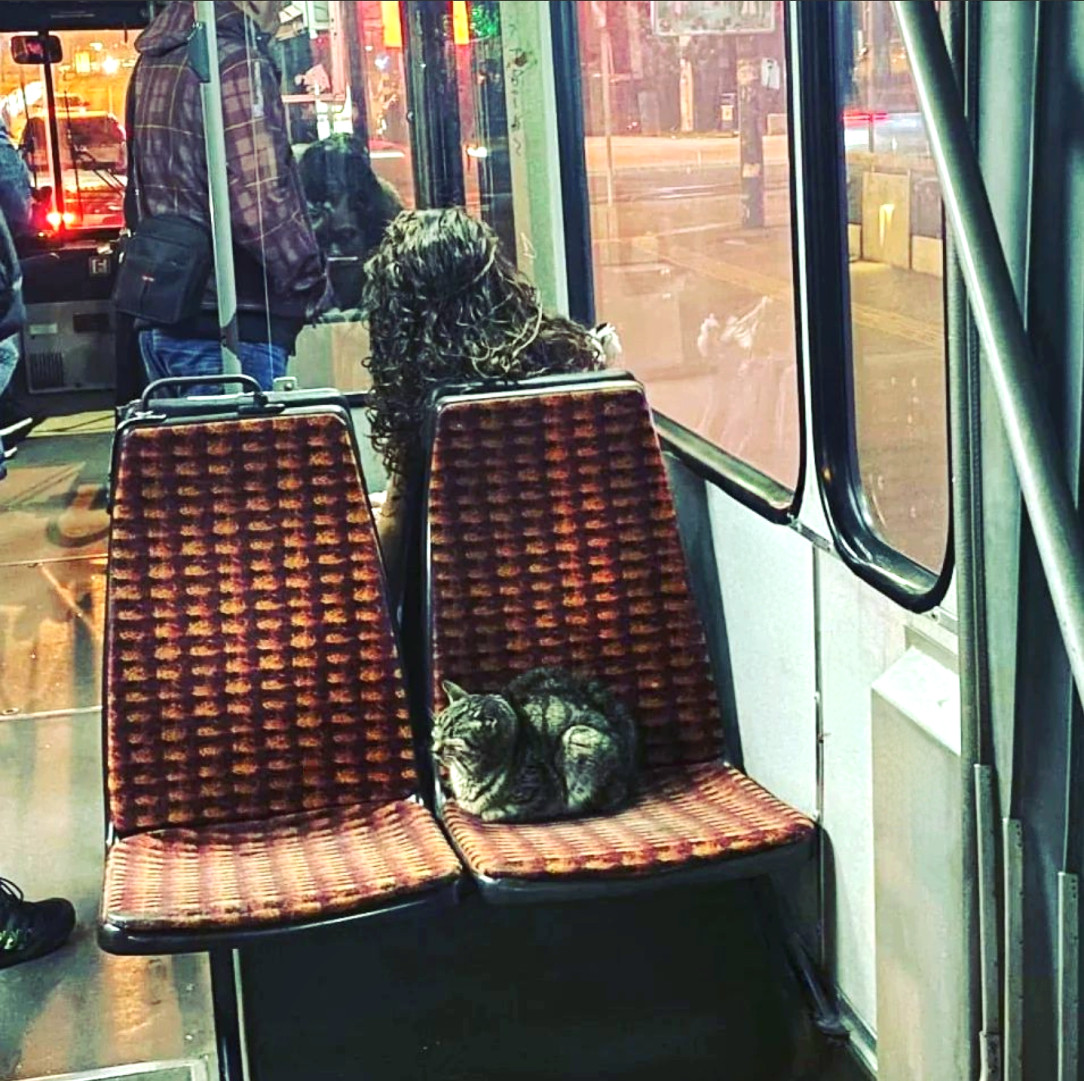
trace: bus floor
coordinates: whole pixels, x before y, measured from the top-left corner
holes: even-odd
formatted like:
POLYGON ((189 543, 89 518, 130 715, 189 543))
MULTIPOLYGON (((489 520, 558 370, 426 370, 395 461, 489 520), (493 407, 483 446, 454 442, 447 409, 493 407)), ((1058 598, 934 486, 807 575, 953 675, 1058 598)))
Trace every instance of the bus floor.
MULTIPOLYGON (((241 957, 252 1081, 356 1078, 379 1081, 638 1079, 856 1081, 861 1077, 845 1049, 826 1045, 812 1030, 792 976, 765 943, 748 886, 737 884, 617 900, 504 908, 487 906, 474 895, 452 910, 308 932, 247 949, 241 957)), ((94 936, 101 882, 103 824, 100 747, 100 679, 108 520, 104 505, 113 414, 106 411, 47 420, 19 449, 0 491, 0 875, 18 882, 31 898, 64 895, 75 903, 79 921, 71 941, 53 955, 0 972, 0 1077, 20 1080, 52 1077, 146 1081, 200 1081, 217 1076, 208 970, 205 956, 113 958, 98 950, 94 936)))

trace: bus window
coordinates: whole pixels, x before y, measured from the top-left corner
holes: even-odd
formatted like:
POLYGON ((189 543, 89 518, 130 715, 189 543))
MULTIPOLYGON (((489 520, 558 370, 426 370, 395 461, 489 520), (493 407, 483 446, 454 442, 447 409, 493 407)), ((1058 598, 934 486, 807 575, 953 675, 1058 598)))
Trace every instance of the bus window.
POLYGON ((286 112, 289 142, 298 161, 302 185, 317 243, 325 256, 337 307, 347 313, 345 323, 306 328, 298 339, 290 371, 306 385, 333 385, 345 390, 365 389, 369 378, 360 363, 369 350, 365 327, 350 316, 360 300, 363 263, 380 239, 385 226, 401 209, 413 207, 415 198, 405 96, 405 76, 399 4, 350 0, 329 4, 284 4, 270 49, 281 75, 280 87, 286 112))
POLYGON ((801 466, 794 302, 786 54, 781 3, 694 5, 635 2, 618 4, 581 1, 578 6, 583 80, 584 116, 597 316, 617 326, 624 349, 623 363, 645 383, 654 408, 793 492, 801 466))
POLYGON ((299 158, 307 147, 336 135, 356 135, 366 143, 372 171, 386 183, 405 207, 414 205, 412 167, 406 118, 404 64, 398 4, 350 0, 346 2, 320 5, 285 4, 280 15, 280 29, 270 47, 282 75, 281 89, 287 112, 290 142, 299 158))
POLYGON ((127 88, 135 61, 134 34, 121 30, 58 31, 60 60, 50 65, 58 143, 55 149, 51 143, 46 72, 41 64, 16 63, 11 47, 23 34, 7 39, 0 48, 0 119, 21 153, 30 173, 34 194, 33 231, 48 236, 64 232, 117 231, 123 224, 123 198, 127 177, 127 158, 123 121, 127 88), (59 197, 56 188, 57 151, 62 182, 59 197))
POLYGON ((948 533, 949 499, 943 272, 943 221, 940 190, 905 51, 891 5, 859 1, 849 7, 852 41, 840 43, 850 53, 839 59, 853 74, 845 88, 842 118, 847 190, 855 439, 863 493, 870 524, 885 542, 928 569, 941 570, 948 533))

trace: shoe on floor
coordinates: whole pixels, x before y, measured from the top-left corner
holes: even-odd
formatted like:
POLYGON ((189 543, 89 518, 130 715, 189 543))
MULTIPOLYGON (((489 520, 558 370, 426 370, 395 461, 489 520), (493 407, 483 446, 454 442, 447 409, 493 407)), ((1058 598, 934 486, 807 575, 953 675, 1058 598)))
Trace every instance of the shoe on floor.
POLYGON ((38 902, 29 902, 24 899, 22 891, 13 883, 0 877, 0 969, 8 967, 46 955, 64 944, 74 928, 75 914, 72 904, 65 899, 53 898, 38 902))

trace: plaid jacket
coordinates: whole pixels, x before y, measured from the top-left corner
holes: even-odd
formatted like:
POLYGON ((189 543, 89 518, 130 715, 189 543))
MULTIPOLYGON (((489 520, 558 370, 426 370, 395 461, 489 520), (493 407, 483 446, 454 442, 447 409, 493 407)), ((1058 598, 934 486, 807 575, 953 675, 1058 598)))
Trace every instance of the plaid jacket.
MULTIPOLYGON (((278 73, 268 51, 266 36, 229 1, 218 0, 216 7, 228 177, 239 310, 266 312, 287 320, 310 318, 329 304, 325 263, 314 237, 290 144, 278 73)), ((135 46, 140 55, 133 77, 132 177, 139 215, 174 213, 209 224, 210 218, 200 84, 188 61, 187 41, 193 27, 193 4, 171 2, 139 37, 135 46)), ((213 278, 204 299, 204 309, 216 308, 213 278)))

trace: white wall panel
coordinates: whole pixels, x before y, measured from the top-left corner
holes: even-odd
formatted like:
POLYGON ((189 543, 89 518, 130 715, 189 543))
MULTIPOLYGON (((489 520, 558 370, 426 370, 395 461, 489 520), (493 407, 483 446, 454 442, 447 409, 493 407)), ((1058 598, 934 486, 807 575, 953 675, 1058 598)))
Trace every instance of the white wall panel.
POLYGON ((873 1032, 877 1031, 871 729, 871 686, 904 653, 907 613, 859 580, 839 559, 817 552, 820 599, 821 680, 824 738, 823 826, 831 842, 833 883, 829 889, 827 939, 836 966, 835 981, 852 1008, 873 1032))
POLYGON ((814 618, 811 545, 793 531, 767 521, 714 489, 709 489, 709 504, 734 682, 734 689, 746 771, 772 792, 808 814, 816 812, 816 756, 814 618))

